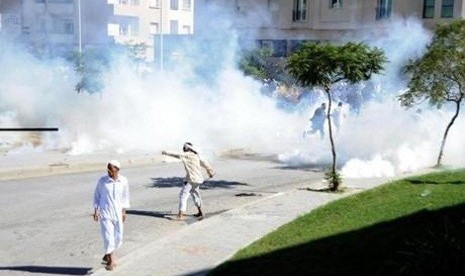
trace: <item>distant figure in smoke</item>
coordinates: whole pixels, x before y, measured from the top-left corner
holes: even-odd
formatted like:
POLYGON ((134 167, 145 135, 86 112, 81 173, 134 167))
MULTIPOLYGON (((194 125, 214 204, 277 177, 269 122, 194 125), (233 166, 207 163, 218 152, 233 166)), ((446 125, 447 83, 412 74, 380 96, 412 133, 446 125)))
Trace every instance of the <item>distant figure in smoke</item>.
POLYGON ((361 110, 363 103, 363 97, 361 89, 362 90, 363 88, 361 83, 359 86, 352 86, 349 88, 349 92, 347 96, 347 102, 349 103, 351 112, 357 114, 355 115, 360 115, 361 110))
POLYGON ((323 139, 324 137, 324 125, 326 118, 326 103, 322 103, 320 107, 315 110, 313 115, 311 119, 310 118, 311 124, 311 130, 309 131, 304 131, 303 137, 304 135, 304 138, 306 134, 314 134, 317 132, 321 133, 320 134, 320 138, 323 139))
POLYGON ((105 254, 102 260, 106 263, 105 270, 112 270, 116 265, 116 263, 113 252, 122 245, 123 237, 123 224, 126 219, 126 209, 130 207, 129 200, 129 189, 127 179, 118 173, 122 165, 116 160, 112 160, 107 165, 107 171, 108 175, 100 178, 97 183, 94 193, 94 198, 93 202, 94 210, 93 218, 95 222, 100 221, 100 226, 104 244, 105 254))
POLYGON ((343 123, 347 117, 347 112, 345 107, 342 102, 339 102, 337 106, 333 111, 331 114, 332 118, 332 119, 337 130, 338 131, 343 123))
POLYGON ((417 108, 415 111, 415 113, 413 115, 413 119, 416 121, 420 121, 422 117, 423 114, 421 113, 423 113, 421 108, 417 108))
POLYGON ((161 154, 180 159, 183 163, 186 173, 184 184, 179 195, 179 212, 177 218, 180 220, 184 219, 184 214, 187 208, 187 201, 190 195, 191 195, 198 210, 196 217, 203 218, 203 213, 201 207, 202 203, 199 188, 201 184, 205 182, 205 179, 202 173, 201 167, 205 168, 209 177, 210 178, 214 176, 214 172, 211 166, 204 160, 199 157, 197 149, 191 143, 187 142, 183 145, 183 153, 176 153, 164 151, 161 154))

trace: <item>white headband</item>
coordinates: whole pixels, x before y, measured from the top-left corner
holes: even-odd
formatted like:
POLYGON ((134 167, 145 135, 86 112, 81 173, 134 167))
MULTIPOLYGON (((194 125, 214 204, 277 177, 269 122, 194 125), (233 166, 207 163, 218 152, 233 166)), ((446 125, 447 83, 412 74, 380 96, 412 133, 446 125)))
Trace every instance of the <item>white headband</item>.
POLYGON ((184 147, 185 147, 195 152, 196 153, 198 153, 198 150, 192 145, 190 145, 186 143, 185 142, 184 147))

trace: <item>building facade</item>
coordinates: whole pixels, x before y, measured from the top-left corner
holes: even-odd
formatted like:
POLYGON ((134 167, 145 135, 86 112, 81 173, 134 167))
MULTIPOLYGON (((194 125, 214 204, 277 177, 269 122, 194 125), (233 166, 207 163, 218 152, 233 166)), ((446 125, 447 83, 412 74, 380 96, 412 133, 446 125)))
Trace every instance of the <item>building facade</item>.
POLYGON ((277 55, 287 55, 303 41, 336 41, 344 37, 352 37, 363 32, 367 34, 388 28, 391 19, 414 16, 420 19, 426 27, 433 28, 439 22, 444 22, 463 17, 465 13, 464 0, 230 0, 195 0, 160 0, 0 0, 0 31, 8 34, 24 42, 34 48, 60 52, 67 51, 80 51, 87 48, 111 44, 142 44, 145 48, 143 55, 150 62, 160 53, 164 34, 176 35, 209 34, 215 35, 214 28, 230 28, 222 25, 222 21, 231 21, 233 29, 237 30, 239 39, 244 42, 250 41, 261 46, 273 47, 277 55))
POLYGON ((37 49, 45 49, 53 52, 80 51, 90 48, 114 44, 143 44, 146 48, 144 56, 149 61, 153 59, 154 36, 162 34, 192 34, 194 30, 193 21, 193 0, 25 0, 21 1, 15 0, 0 0, 1 31, 37 49))
POLYGON ((426 27, 432 29, 438 22, 446 22, 454 19, 463 18, 465 14, 464 0, 329 0, 203 0, 204 5, 216 5, 228 8, 230 12, 230 16, 239 32, 240 39, 244 41, 256 41, 261 46, 273 47, 278 55, 288 54, 302 41, 336 41, 344 37, 353 37, 357 34, 365 33, 368 35, 374 32, 383 32, 383 28, 389 28, 390 21, 398 18, 415 17, 420 19, 426 27))

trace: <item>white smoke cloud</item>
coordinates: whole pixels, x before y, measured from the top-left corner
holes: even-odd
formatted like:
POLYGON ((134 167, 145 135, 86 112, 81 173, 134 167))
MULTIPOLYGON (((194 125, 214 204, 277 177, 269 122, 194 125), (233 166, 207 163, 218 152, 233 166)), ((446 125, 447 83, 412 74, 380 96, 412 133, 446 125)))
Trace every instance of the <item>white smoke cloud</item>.
MULTIPOLYGON (((368 177, 391 176, 399 173, 415 171, 435 164, 444 130, 455 110, 447 106, 441 111, 424 105, 408 110, 401 108, 396 96, 407 87, 401 71, 402 66, 410 59, 418 58, 424 53, 428 44, 431 40, 431 33, 423 27, 416 18, 395 18, 383 28, 369 28, 373 31, 361 36, 360 40, 384 50, 389 61, 382 75, 374 76, 374 80, 381 85, 382 91, 377 100, 365 104, 360 115, 351 114, 335 137, 336 148, 338 153, 338 159, 342 174, 346 177, 368 177), (419 108, 422 113, 416 112, 419 108)), ((289 164, 298 165, 330 162, 330 152, 328 139, 319 140, 312 137, 306 148, 292 150, 287 153, 280 155, 280 160, 289 164)), ((465 137, 463 113, 456 121, 449 134, 444 154, 443 164, 462 166, 465 162, 460 143, 465 137)), ((310 115, 318 107, 318 103, 305 111, 310 115)))
MULTIPOLYGON (((158 152, 164 149, 179 149, 185 141, 191 141, 209 154, 229 149, 243 149, 266 154, 277 154, 279 160, 291 166, 304 166, 310 164, 326 165, 332 161, 328 138, 322 140, 315 136, 302 137, 302 132, 309 127, 309 116, 321 101, 298 105, 287 110, 277 107, 276 99, 260 94, 261 83, 243 75, 236 67, 237 36, 229 30, 221 30, 212 48, 205 49, 205 45, 190 45, 195 55, 185 56, 181 65, 166 71, 142 76, 136 73, 127 59, 120 57, 113 61, 111 68, 103 73, 104 90, 97 94, 77 94, 74 90, 77 78, 70 64, 59 60, 47 61, 39 60, 2 39, 0 58, 0 124, 4 127, 60 127, 59 133, 44 133, 31 144, 29 135, 0 133, 2 146, 23 145, 23 149, 16 152, 58 149, 71 154, 86 154, 98 152, 158 152), (208 70, 203 67, 199 78, 198 67, 206 63, 215 65, 208 70)), ((384 49, 390 61, 384 75, 376 76, 383 88, 383 97, 364 106, 360 116, 351 115, 336 135, 336 145, 343 174, 347 177, 389 176, 400 172, 411 171, 434 164, 443 130, 450 117, 450 111, 440 112, 423 107, 422 115, 400 108, 394 96, 406 86, 399 74, 400 66, 409 58, 417 57, 423 52, 431 35, 414 19, 394 21, 386 33, 376 39, 359 38, 384 49)), ((463 164, 465 157, 459 153, 464 136, 463 115, 451 131, 444 158, 446 164, 463 164)), ((230 28, 230 24, 225 23, 215 27, 230 28)))

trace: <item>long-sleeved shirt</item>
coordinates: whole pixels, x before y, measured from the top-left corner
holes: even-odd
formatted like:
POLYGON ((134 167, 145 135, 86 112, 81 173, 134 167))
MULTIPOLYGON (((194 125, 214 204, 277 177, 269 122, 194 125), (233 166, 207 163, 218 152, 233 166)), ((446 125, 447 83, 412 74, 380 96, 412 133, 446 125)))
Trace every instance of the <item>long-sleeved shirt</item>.
POLYGON ((127 179, 123 176, 119 175, 117 180, 113 180, 110 176, 104 176, 99 179, 96 186, 94 193, 94 197, 93 206, 99 210, 101 217, 114 220, 122 220, 122 210, 130 207, 129 196, 129 187, 127 179))
POLYGON ((189 151, 187 152, 179 153, 169 152, 165 152, 166 155, 180 159, 183 163, 186 173, 185 181, 192 183, 202 183, 206 180, 202 174, 201 167, 205 168, 209 176, 213 176, 214 172, 212 168, 207 161, 200 158, 198 154, 189 151))

